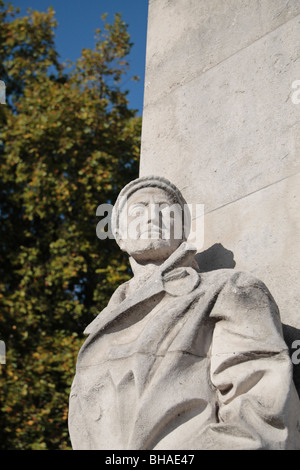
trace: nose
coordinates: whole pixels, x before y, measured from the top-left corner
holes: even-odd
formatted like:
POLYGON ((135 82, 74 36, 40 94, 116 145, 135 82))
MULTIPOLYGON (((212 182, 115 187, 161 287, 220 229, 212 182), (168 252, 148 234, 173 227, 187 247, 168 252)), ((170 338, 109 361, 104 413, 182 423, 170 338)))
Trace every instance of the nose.
POLYGON ((160 227, 160 223, 161 213, 160 209, 159 204, 151 203, 148 207, 148 218, 147 223, 154 226, 160 227))

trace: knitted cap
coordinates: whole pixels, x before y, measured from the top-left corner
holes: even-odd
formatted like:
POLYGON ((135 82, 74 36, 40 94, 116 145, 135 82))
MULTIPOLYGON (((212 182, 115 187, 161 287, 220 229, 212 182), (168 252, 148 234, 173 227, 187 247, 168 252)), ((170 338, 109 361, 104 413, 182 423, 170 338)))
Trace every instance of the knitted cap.
POLYGON ((112 232, 117 242, 119 238, 119 217, 121 212, 129 198, 138 190, 153 187, 160 189, 166 192, 173 202, 179 204, 184 212, 185 224, 185 231, 186 237, 189 227, 190 229, 190 215, 187 204, 183 196, 177 187, 165 178, 158 176, 145 176, 136 179, 127 184, 121 191, 113 208, 112 215, 112 232))

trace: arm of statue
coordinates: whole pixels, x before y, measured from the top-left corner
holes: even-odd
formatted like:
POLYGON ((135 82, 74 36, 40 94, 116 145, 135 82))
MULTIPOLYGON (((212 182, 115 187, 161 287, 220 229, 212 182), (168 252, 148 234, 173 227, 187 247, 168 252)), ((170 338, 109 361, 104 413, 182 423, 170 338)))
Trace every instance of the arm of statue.
POLYGON ((292 366, 287 347, 283 339, 280 319, 278 309, 271 295, 263 283, 249 275, 237 272, 220 293, 211 315, 216 320, 212 341, 210 379, 216 391, 216 416, 217 422, 208 426, 199 437, 198 448, 232 449, 300 449, 299 418, 299 400, 292 380, 292 366))

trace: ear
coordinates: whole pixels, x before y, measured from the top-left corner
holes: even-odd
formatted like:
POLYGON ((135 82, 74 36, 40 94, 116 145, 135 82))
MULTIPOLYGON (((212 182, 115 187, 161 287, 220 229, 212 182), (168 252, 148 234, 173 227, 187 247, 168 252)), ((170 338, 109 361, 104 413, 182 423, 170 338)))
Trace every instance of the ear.
POLYGON ((118 244, 121 250, 124 251, 125 251, 125 245, 124 241, 120 238, 118 240, 118 244))

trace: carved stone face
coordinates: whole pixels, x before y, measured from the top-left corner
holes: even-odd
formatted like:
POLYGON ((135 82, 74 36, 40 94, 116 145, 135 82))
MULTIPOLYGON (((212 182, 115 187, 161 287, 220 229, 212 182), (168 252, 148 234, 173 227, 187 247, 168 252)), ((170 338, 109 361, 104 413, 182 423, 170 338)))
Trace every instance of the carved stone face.
POLYGON ((139 189, 128 199, 126 209, 123 209, 120 215, 120 247, 138 261, 147 261, 151 262, 160 261, 166 259, 174 252, 184 239, 183 234, 183 212, 180 204, 173 200, 170 195, 160 188, 151 187, 143 189, 139 189))

